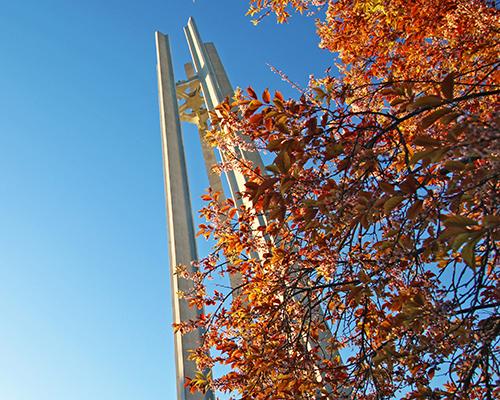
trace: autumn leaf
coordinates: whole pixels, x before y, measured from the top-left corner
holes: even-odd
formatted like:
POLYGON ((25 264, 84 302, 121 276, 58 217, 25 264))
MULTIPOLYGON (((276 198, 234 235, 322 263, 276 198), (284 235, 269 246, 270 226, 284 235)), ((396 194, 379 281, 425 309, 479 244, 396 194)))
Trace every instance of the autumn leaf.
POLYGON ((474 269, 476 268, 475 261, 474 248, 476 243, 475 241, 471 241, 466 245, 463 247, 461 254, 463 259, 466 263, 469 266, 474 269))
POLYGON ((448 108, 442 108, 432 112, 424 118, 422 120, 420 125, 422 129, 426 129, 439 119, 445 115, 451 112, 452 110, 448 108))
POLYGON ((254 99, 257 99, 257 96, 255 92, 252 87, 248 86, 250 87, 247 87, 247 92, 250 97, 254 99))
POLYGON ((460 215, 449 215, 447 216, 446 216, 443 222, 446 226, 450 227, 452 226, 465 227, 475 225, 479 224, 478 223, 478 222, 468 217, 460 215))
POLYGON ((390 198, 385 202, 383 207, 386 214, 388 214, 401 203, 404 199, 404 197, 402 196, 397 195, 390 198))
POLYGON ((428 95, 426 96, 422 96, 418 98, 412 103, 411 104, 410 110, 414 110, 425 107, 433 107, 441 105, 442 101, 442 99, 438 96, 432 95, 428 95))
POLYGON ((445 77, 441 83, 441 91, 445 97, 445 98, 449 99, 453 99, 454 91, 454 73, 450 73, 445 77))
POLYGON ((266 88, 263 93, 262 96, 263 101, 266 103, 270 103, 271 99, 270 94, 268 89, 266 88))

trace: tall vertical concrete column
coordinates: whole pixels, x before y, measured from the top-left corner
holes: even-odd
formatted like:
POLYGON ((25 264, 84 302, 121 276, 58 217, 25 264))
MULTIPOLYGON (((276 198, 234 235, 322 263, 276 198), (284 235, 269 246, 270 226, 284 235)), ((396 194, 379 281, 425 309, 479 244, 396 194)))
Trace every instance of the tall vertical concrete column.
MULTIPOLYGON (((166 35, 156 31, 156 44, 157 52, 160 113, 163 158, 169 245, 173 319, 175 323, 191 319, 196 319, 198 315, 198 310, 188 307, 187 301, 178 297, 178 291, 189 292, 192 288, 192 282, 184 279, 175 274, 176 267, 181 264, 186 266, 190 272, 195 272, 191 262, 197 260, 197 255, 184 151, 178 108, 173 70, 168 39, 166 35)), ((202 332, 198 330, 182 336, 178 331, 174 337, 177 379, 177 400, 213 400, 212 392, 205 395, 198 393, 191 393, 184 385, 186 377, 194 378, 197 372, 196 364, 189 359, 189 353, 200 345, 202 332)))
MULTIPOLYGON (((221 60, 214 44, 209 42, 203 44, 204 45, 207 56, 212 66, 220 92, 223 98, 230 97, 233 95, 233 89, 221 60)), ((238 148, 237 151, 243 162, 250 161, 254 167, 259 167, 261 172, 265 174, 265 168, 261 157, 257 149, 254 151, 249 151, 238 148)), ((262 225, 266 225, 267 222, 266 215, 258 216, 258 221, 255 223, 262 225)), ((253 145, 252 140, 248 137, 244 135, 243 140, 247 143, 253 145)))
MULTIPOLYGON (((207 127, 206 123, 198 126, 198 130, 201 147, 209 182, 211 189, 219 193, 219 203, 225 202, 226 198, 220 174, 213 171, 212 169, 218 162, 215 154, 215 150, 207 141, 205 137, 207 127)), ((233 289, 239 288, 242 282, 241 274, 237 272, 229 275, 230 284, 233 289)), ((192 63, 188 63, 184 66, 187 79, 197 79, 197 77, 192 63)))
MULTIPOLYGON (((233 95, 233 88, 214 44, 210 42, 204 43, 206 52, 212 66, 221 94, 223 98, 230 97, 233 95)), ((254 167, 259 167, 264 172, 264 165, 258 151, 248 151, 242 149, 241 152, 242 159, 251 161, 254 167)), ((245 136, 244 139, 247 143, 251 143, 251 139, 245 136)))
MULTIPOLYGON (((215 155, 214 149, 206 142, 205 135, 206 129, 208 129, 207 123, 198 126, 198 130, 201 147, 210 186, 214 191, 219 192, 221 201, 225 201, 225 197, 224 190, 222 184, 220 175, 212 171, 212 169, 218 162, 215 155)), ((188 80, 197 79, 197 77, 192 63, 186 63, 184 67, 188 80)))
MULTIPOLYGON (((226 98, 222 93, 212 64, 207 54, 204 43, 202 42, 194 20, 190 18, 187 25, 184 29, 186 37, 196 72, 201 85, 207 109, 211 111, 226 98)), ((245 191, 245 181, 241 174, 236 171, 227 171, 226 175, 228 179, 228 184, 233 198, 237 204, 241 204, 235 193, 245 191)), ((227 156, 221 151, 221 158, 223 162, 227 161, 227 156)))
MULTIPOLYGON (((201 85, 207 109, 211 111, 227 97, 232 95, 233 91, 230 83, 214 45, 211 43, 203 43, 193 18, 189 18, 188 23, 184 30, 196 72, 201 85)), ((230 170, 226 172, 229 187, 233 199, 237 205, 245 204, 250 207, 252 205, 246 203, 246 199, 239 198, 236 193, 245 191, 246 177, 237 170, 230 170)), ((235 147, 234 152, 239 162, 251 161, 254 166, 259 166, 263 172, 264 169, 262 161, 258 152, 252 152, 242 151, 240 147, 235 147)), ((256 228, 265 222, 265 216, 260 216, 255 222, 256 228)), ((227 155, 221 150, 220 155, 223 162, 227 162, 227 155)))

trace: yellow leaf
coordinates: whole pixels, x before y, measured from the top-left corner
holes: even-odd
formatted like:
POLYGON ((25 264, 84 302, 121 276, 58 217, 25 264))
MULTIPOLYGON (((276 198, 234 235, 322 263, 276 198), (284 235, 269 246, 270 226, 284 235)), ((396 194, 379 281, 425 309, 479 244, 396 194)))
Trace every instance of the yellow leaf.
POLYGON ((314 87, 313 90, 316 94, 316 98, 319 100, 322 100, 325 96, 326 98, 326 93, 320 88, 318 87, 314 87))
POLYGON ((252 100, 249 105, 248 108, 251 110, 255 110, 259 108, 263 104, 258 100, 252 100))
POLYGON ((291 164, 291 161, 290 156, 287 151, 283 149, 276 158, 274 162, 282 173, 287 173, 290 168, 291 164))

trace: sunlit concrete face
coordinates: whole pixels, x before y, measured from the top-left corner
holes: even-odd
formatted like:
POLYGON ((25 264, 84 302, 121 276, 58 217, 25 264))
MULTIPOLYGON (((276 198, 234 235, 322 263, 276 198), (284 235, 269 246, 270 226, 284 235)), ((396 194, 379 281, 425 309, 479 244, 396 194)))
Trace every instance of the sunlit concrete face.
MULTIPOLYGON (((203 92, 206 107, 210 112, 227 97, 232 97, 233 90, 225 70, 215 47, 213 43, 203 43, 200 36, 194 20, 190 18, 187 25, 184 29, 192 58, 194 67, 203 92)), ((246 198, 242 198, 236 194, 245 192, 247 179, 242 173, 237 170, 230 170, 226 172, 229 189, 233 200, 237 206, 244 205, 248 207, 252 207, 251 202, 246 198)), ((261 171, 264 171, 264 166, 262 160, 258 151, 246 151, 235 145, 232 151, 237 159, 244 161, 249 161, 254 167, 259 167, 261 171)), ((266 217, 263 215, 257 218, 252 222, 255 228, 266 223, 266 217)), ((221 151, 220 156, 223 162, 227 162, 226 155, 221 151)), ((241 138, 252 145, 251 140, 245 136, 241 138)), ((260 257, 260 254, 254 254, 255 257, 260 257)), ((259 237, 255 238, 259 240, 263 238, 259 237)))
MULTIPOLYGON (((177 265, 185 265, 190 272, 194 272, 191 262, 197 260, 197 256, 184 150, 180 124, 181 120, 197 124, 199 131, 203 155, 211 187, 221 193, 220 200, 225 198, 220 177, 212 172, 212 166, 216 164, 214 150, 204 141, 204 132, 207 127, 207 110, 212 110, 226 97, 232 95, 233 90, 213 43, 202 43, 193 19, 191 17, 185 30, 187 40, 194 65, 186 65, 187 80, 176 84, 174 76, 168 37, 160 32, 156 32, 160 113, 163 158, 170 262, 173 319, 175 323, 196 318, 199 312, 189 307, 186 301, 178 297, 177 292, 182 291, 188 292, 192 287, 191 282, 179 277, 175 272, 177 265), (199 89, 203 92, 204 111, 195 92, 199 89), (179 108, 178 99, 184 100, 179 108)), ((201 331, 196 331, 186 335, 176 333, 174 338, 175 346, 178 400, 212 399, 213 395, 209 392, 205 395, 191 393, 184 385, 186 377, 194 377, 197 372, 196 366, 189 358, 190 351, 195 349, 201 344, 201 331)), ((235 193, 244 191, 246 181, 240 172, 228 171, 226 175, 232 197, 238 205, 242 200, 235 193)), ((231 285, 234 289, 241 284, 241 277, 235 274, 230 277, 231 285)), ((256 152, 251 160, 259 166, 263 163, 256 152)), ((249 154, 236 147, 238 157, 244 158, 249 154)), ((223 161, 225 154, 220 154, 223 161)))
MULTIPOLYGON (((214 149, 207 144, 204 137, 208 122, 208 111, 212 110, 228 96, 232 96, 233 90, 215 47, 212 43, 202 42, 193 19, 190 17, 185 32, 192 58, 192 64, 185 64, 187 79, 176 83, 174 78, 168 37, 156 31, 160 112, 168 231, 172 296, 173 319, 175 323, 196 318, 200 312, 189 307, 186 301, 177 295, 178 291, 189 292, 192 288, 192 283, 175 274, 176 266, 181 265, 186 266, 189 272, 195 272, 191 262, 197 260, 197 255, 192 214, 180 121, 184 121, 196 124, 198 128, 204 160, 211 187, 220 193, 219 201, 225 200, 223 188, 219 175, 212 172, 212 168, 216 163, 214 149)), ((200 346, 202 331, 194 331, 187 335, 175 334, 175 346, 178 400, 213 400, 213 393, 202 394, 190 392, 184 385, 186 377, 194 377, 197 373, 196 365, 188 359, 190 352, 200 346)), ((238 206, 246 202, 236 194, 245 190, 246 179, 240 171, 227 171, 226 175, 233 200, 238 206)), ((263 170, 262 161, 258 152, 251 152, 235 147, 234 152, 239 159, 248 160, 263 170)), ((242 277, 238 274, 231 274, 230 279, 232 289, 240 287, 242 277)), ((226 155, 220 152, 220 156, 223 162, 226 155)), ((264 222, 256 219, 256 225, 264 222)))
MULTIPOLYGON (((176 267, 183 264, 190 272, 195 272, 191 262, 197 260, 197 255, 187 175, 175 84, 169 46, 168 37, 156 31, 160 113, 163 158, 169 247, 173 319, 175 323, 190 319, 196 319, 199 311, 189 307, 187 302, 176 294, 180 291, 189 292, 192 287, 192 282, 182 278, 175 273, 176 267)), ((197 330, 185 335, 176 332, 174 338, 176 360, 177 386, 177 400, 190 400, 213 399, 212 394, 203 395, 199 393, 191 393, 184 385, 186 377, 195 377, 197 372, 196 364, 189 359, 190 350, 196 349, 201 344, 201 331, 197 330)))

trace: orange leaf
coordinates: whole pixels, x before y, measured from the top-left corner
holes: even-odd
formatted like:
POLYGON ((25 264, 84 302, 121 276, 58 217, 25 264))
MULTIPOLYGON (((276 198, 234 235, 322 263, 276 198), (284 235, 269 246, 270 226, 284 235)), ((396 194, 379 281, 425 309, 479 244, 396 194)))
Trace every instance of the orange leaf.
POLYGON ((277 99, 281 101, 282 102, 284 101, 283 94, 282 96, 281 92, 277 91, 275 93, 275 99, 277 99))
POLYGON ((269 90, 267 89, 265 89, 262 95, 262 98, 265 103, 270 103, 271 98, 270 95, 269 90))
POLYGON ((257 99, 257 96, 255 92, 252 87, 249 86, 247 89, 247 91, 250 97, 254 98, 252 99, 257 99))
POLYGON ((255 125, 259 125, 261 124, 263 120, 263 116, 262 113, 252 115, 249 119, 249 122, 255 125))

